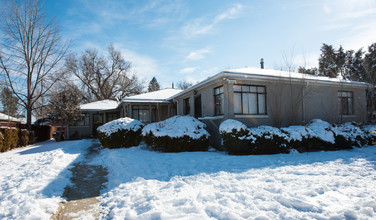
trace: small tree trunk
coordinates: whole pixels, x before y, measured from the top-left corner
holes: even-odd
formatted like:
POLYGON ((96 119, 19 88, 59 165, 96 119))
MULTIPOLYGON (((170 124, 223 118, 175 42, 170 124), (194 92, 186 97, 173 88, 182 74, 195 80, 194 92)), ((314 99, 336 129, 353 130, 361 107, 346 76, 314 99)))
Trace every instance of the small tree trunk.
POLYGON ((31 107, 27 107, 26 109, 26 113, 27 121, 26 123, 27 127, 27 131, 28 129, 30 133, 31 131, 31 107))

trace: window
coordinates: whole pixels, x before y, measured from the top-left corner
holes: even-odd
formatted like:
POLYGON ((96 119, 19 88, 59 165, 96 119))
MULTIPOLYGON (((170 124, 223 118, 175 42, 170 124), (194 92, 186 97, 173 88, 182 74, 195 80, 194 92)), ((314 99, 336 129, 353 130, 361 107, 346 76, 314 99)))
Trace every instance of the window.
POLYGON ((106 122, 109 122, 117 119, 121 117, 120 116, 119 112, 114 112, 110 113, 106 113, 106 122))
POLYGON ((234 94, 234 113, 237 114, 262 115, 266 115, 266 90, 265 86, 260 86, 240 85, 235 85, 233 86, 234 94))
MULTIPOLYGON (((150 110, 149 105, 133 105, 132 108, 132 118, 141 121, 139 122, 148 123, 150 122, 150 110)), ((156 107, 155 106, 151 106, 152 111, 155 111, 156 107)))
POLYGON ((85 113, 84 113, 82 117, 74 123, 74 126, 89 126, 89 114, 85 113))
POLYGON ((190 109, 189 98, 187 98, 183 100, 183 114, 186 115, 190 114, 190 109))
POLYGON ((224 111, 224 101, 223 86, 222 86, 214 89, 214 93, 215 111, 215 115, 223 115, 224 111))
POLYGON ((338 98, 340 110, 340 114, 343 115, 352 115, 353 113, 353 93, 348 91, 339 91, 338 94, 338 98))

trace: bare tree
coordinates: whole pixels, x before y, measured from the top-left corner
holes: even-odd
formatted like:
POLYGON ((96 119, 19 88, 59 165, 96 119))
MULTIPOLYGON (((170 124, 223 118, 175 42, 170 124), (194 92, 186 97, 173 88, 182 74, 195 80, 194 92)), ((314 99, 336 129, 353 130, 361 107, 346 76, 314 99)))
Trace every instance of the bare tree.
POLYGON ((193 83, 186 81, 181 81, 177 82, 177 88, 184 90, 192 86, 193 84, 193 83))
POLYGON ((39 0, 28 0, 22 1, 14 0, 12 1, 3 1, 1 17, 1 28, 2 34, 0 38, 0 67, 10 88, 19 101, 19 104, 25 108, 27 113, 27 121, 28 129, 31 129, 31 116, 34 109, 34 105, 40 98, 44 96, 57 81, 62 78, 63 71, 61 71, 59 64, 68 49, 69 45, 63 41, 59 35, 59 30, 53 19, 49 20, 44 12, 43 6, 39 0))
POLYGON ((73 73, 80 81, 84 90, 86 90, 86 95, 84 98, 87 102, 106 99, 112 99, 116 98, 121 99, 127 96, 141 93, 143 89, 143 86, 136 76, 130 74, 131 64, 124 60, 120 52, 111 45, 108 48, 108 57, 106 57, 99 55, 97 50, 91 49, 86 50, 82 56, 78 58, 74 55, 71 55, 66 61, 66 66, 69 72, 73 73))
POLYGON ((55 119, 62 121, 64 127, 67 123, 71 124, 77 120, 81 117, 81 112, 79 106, 80 101, 81 103, 82 95, 78 87, 71 83, 66 83, 63 88, 56 91, 52 91, 51 96, 49 103, 49 108, 55 119))
POLYGON ((4 87, 1 92, 0 95, 0 99, 3 105, 3 112, 8 115, 13 117, 17 117, 18 109, 18 101, 17 97, 14 96, 12 92, 8 87, 4 87))

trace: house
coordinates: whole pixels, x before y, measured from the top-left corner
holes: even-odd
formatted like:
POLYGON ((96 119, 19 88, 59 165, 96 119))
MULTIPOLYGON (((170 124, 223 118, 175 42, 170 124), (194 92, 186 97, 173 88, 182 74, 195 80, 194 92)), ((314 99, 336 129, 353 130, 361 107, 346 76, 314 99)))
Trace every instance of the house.
POLYGON ((0 113, 0 126, 11 127, 16 127, 18 123, 19 124, 22 123, 22 120, 19 119, 2 113, 0 113))
POLYGON ((163 120, 176 115, 176 104, 172 102, 171 97, 182 91, 182 90, 169 88, 157 91, 127 97, 120 101, 120 102, 112 100, 105 100, 84 104, 80 106, 83 116, 80 120, 76 121, 74 125, 68 126, 68 139, 72 139, 96 136, 96 128, 103 124, 121 117, 130 117, 138 120, 144 123, 150 123, 163 120))
POLYGON ((119 102, 114 100, 100 100, 102 101, 91 102, 93 103, 82 104, 80 107, 82 114, 81 119, 77 121, 72 125, 68 125, 68 134, 67 139, 79 139, 85 137, 91 137, 95 136, 96 132, 96 128, 103 124, 116 119, 120 118, 120 111, 118 107, 119 102))
POLYGON ((122 117, 129 117, 140 121, 144 123, 150 123, 164 120, 177 114, 176 105, 170 98, 183 91, 179 89, 169 88, 165 89, 156 91, 133 96, 127 97, 123 99, 120 105, 122 117))
POLYGON ((267 125, 279 127, 284 126, 307 124, 310 120, 318 118, 333 123, 341 123, 350 121, 365 122, 367 118, 367 100, 366 95, 369 84, 365 83, 290 72, 246 67, 248 68, 225 70, 183 91, 175 89, 166 89, 124 98, 121 102, 106 100, 85 104, 80 107, 85 116, 73 126, 70 126, 69 134, 75 137, 86 137, 95 136, 96 128, 102 124, 120 117, 130 117, 145 123, 160 121, 175 115, 189 115, 199 119, 208 125, 208 129, 215 141, 213 145, 220 146, 218 128, 221 122, 227 119, 236 119, 249 126, 267 125))
POLYGON ((350 121, 365 122, 367 116, 366 91, 369 85, 364 83, 298 73, 246 67, 248 68, 225 70, 195 85, 172 97, 177 104, 177 114, 194 116, 208 125, 209 131, 218 142, 214 145, 219 145, 218 128, 221 122, 227 119, 236 119, 249 126, 267 125, 279 127, 284 126, 305 124, 311 120, 317 118, 334 123, 341 123, 350 121))

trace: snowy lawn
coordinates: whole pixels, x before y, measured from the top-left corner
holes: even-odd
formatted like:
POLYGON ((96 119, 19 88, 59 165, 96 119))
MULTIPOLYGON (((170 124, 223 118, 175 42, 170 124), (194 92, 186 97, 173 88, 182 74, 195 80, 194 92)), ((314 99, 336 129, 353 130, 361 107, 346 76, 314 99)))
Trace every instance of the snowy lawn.
POLYGON ((70 182, 69 180, 71 173, 68 169, 76 162, 82 159, 80 155, 92 144, 91 140, 83 140, 79 141, 67 141, 61 142, 47 141, 23 148, 19 148, 5 153, 0 154, 0 215, 0 219, 49 219, 57 210, 59 202, 64 201, 61 197, 64 191, 65 186, 70 182))
POLYGON ((292 219, 366 219, 376 218, 376 146, 344 151, 248 156, 230 156, 221 152, 160 153, 147 150, 145 146, 141 146, 125 149, 104 149, 96 161, 109 169, 109 182, 101 197, 101 202, 107 212, 101 217, 112 219, 292 219))

